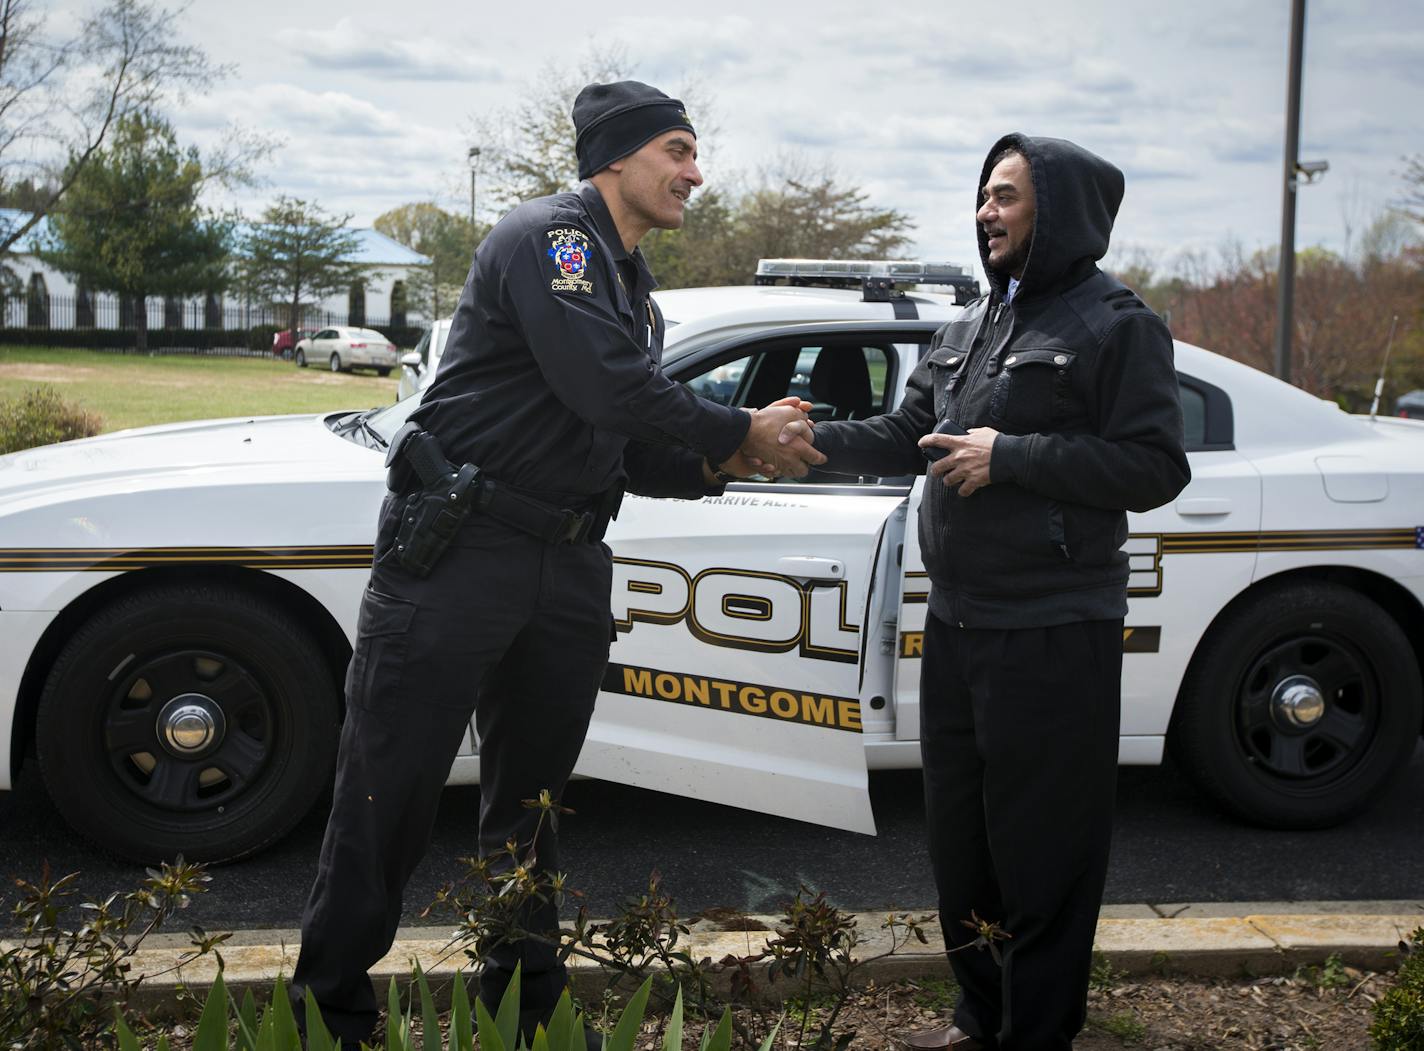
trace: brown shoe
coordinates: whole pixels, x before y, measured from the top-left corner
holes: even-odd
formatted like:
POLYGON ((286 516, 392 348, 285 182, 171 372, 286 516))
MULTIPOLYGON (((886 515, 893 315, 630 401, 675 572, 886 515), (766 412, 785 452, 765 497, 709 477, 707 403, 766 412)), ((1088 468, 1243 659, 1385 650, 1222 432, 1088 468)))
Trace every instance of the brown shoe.
POLYGON ((900 1043, 908 1051, 983 1051, 984 1045, 966 1033, 956 1025, 915 1032, 901 1038, 900 1043))

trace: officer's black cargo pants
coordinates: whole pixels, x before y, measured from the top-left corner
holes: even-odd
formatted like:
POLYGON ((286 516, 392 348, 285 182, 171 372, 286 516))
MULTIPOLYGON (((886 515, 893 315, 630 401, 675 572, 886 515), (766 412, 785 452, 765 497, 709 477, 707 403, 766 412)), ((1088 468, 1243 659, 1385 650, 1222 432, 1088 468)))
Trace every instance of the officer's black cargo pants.
MULTIPOLYGON (((358 637, 347 679, 347 702, 332 805, 315 882, 304 914, 301 949, 292 984, 294 1001, 310 988, 332 1033, 353 1040, 368 1036, 377 1018, 377 1001, 366 971, 389 950, 399 923, 404 886, 427 848, 439 797, 473 712, 480 741, 481 799, 478 844, 481 854, 498 854, 510 838, 526 845, 534 834, 538 813, 521 805, 544 789, 561 794, 582 746, 609 651, 611 564, 608 549, 599 543, 552 545, 484 516, 472 513, 429 577, 420 580, 405 572, 389 553, 400 506, 389 496, 382 508, 374 568, 359 612, 358 637)), ((551 948, 528 941, 500 947, 484 960, 479 994, 494 1008, 517 964, 522 964, 522 1005, 528 1017, 549 1013, 567 979, 551 948)), ((539 869, 558 870, 557 839, 546 823, 537 846, 539 869)), ((552 905, 527 919, 529 930, 553 930, 558 924, 552 905)))
POLYGON ((930 614, 926 624, 921 685, 921 731, 930 855, 938 891, 941 924, 949 950, 972 943, 977 933, 960 924, 974 916, 997 922, 1011 938, 996 943, 1003 956, 1002 968, 986 950, 971 947, 949 952, 949 959, 962 992, 954 1020, 965 1032, 1000 1051, 1067 1051, 1084 1023, 1092 947, 1106 874, 1114 808, 1121 690, 1122 620, 1089 621, 1042 628, 1004 630, 953 628, 930 614))

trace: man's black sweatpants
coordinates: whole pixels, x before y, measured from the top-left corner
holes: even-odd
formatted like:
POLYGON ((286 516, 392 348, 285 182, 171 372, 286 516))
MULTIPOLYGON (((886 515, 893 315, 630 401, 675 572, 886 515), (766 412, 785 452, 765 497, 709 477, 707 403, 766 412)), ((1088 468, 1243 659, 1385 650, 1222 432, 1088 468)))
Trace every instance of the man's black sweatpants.
POLYGON ((946 945, 962 994, 954 1022, 968 1034, 1001 1051, 1067 1051, 1085 1019, 1092 947, 1106 874, 1114 810, 1121 690, 1122 620, 1092 621, 1025 629, 969 629, 952 627, 929 613, 924 641, 921 689, 921 730, 929 845, 946 945), (997 943, 1003 955, 1002 968, 986 950, 970 947, 977 934, 961 923, 973 915, 998 923, 1010 937, 997 943))
MULTIPOLYGON (((332 805, 315 882, 304 914, 301 948, 291 987, 295 1000, 311 989, 333 1034, 351 1040, 368 1037, 377 1018, 377 1000, 366 972, 390 949, 400 919, 404 886, 427 848, 441 790, 474 713, 480 742, 481 796, 478 847, 481 854, 499 853, 510 838, 528 844, 539 815, 521 804, 546 788, 559 797, 581 750, 610 647, 611 556, 602 543, 551 545, 488 517, 472 514, 427 579, 405 572, 390 554, 400 504, 389 496, 382 508, 375 563, 360 610, 357 641, 347 679, 347 702, 332 805)), ((567 978, 551 947, 529 941, 500 947, 484 960, 479 994, 494 1009, 517 963, 521 965, 522 1007, 531 1018, 551 1012, 567 978)), ((537 847, 539 870, 559 870, 556 835, 545 823, 537 847)), ((551 906, 528 918, 528 930, 554 930, 558 911, 551 906)))

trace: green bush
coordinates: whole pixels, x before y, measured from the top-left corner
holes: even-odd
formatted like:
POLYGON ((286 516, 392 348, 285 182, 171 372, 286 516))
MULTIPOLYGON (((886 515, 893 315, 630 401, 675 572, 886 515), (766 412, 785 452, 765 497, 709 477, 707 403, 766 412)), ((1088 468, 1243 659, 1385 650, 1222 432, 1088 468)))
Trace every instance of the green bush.
POLYGON ((271 351, 275 335, 280 331, 284 331, 284 327, 268 324, 255 325, 250 329, 247 346, 253 351, 271 351))
POLYGON ((1424 927, 1413 930, 1409 944, 1402 946, 1406 953, 1393 986, 1376 1002, 1369 1032, 1379 1051, 1424 1051, 1424 950, 1424 927))
MULTIPOLYGON (((14 880, 21 894, 11 909, 8 940, 0 946, 0 1048, 92 1048, 110 1026, 110 1004, 126 1000, 140 980, 131 976, 132 957, 145 938, 206 888, 208 877, 201 866, 186 864, 181 857, 150 872, 139 889, 75 906, 77 872, 54 880, 46 863, 38 881, 14 880)), ((209 937, 194 927, 193 951, 183 962, 214 952, 226 934, 209 937)))
POLYGON ((102 428, 102 419, 97 415, 64 401, 54 387, 36 386, 13 398, 0 401, 0 454, 98 434, 102 428))

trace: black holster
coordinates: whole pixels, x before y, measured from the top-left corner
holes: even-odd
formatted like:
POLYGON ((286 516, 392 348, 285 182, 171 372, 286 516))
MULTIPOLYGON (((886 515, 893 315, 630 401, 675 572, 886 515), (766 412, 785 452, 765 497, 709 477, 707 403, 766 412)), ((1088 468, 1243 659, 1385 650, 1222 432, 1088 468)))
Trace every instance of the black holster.
POLYGON ((420 480, 420 486, 410 493, 401 508, 401 520, 395 539, 394 554, 404 569, 419 578, 427 576, 450 543, 469 512, 478 505, 481 493, 480 470, 469 463, 456 468, 444 459, 436 439, 409 421, 393 438, 386 458, 388 487, 397 492, 407 489, 413 472, 420 480))
POLYGON ((395 493, 409 492, 401 508, 401 521, 395 540, 395 557, 406 570, 419 577, 427 577, 471 510, 477 510, 549 543, 599 542, 621 506, 624 488, 620 484, 596 496, 584 511, 556 507, 532 495, 486 477, 478 467, 467 463, 457 468, 446 460, 435 437, 409 421, 393 437, 386 459, 388 488, 395 493), (419 486, 412 490, 414 477, 419 479, 419 486))

